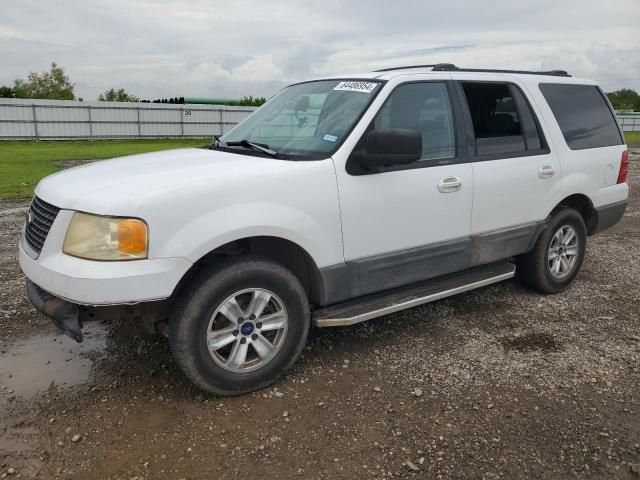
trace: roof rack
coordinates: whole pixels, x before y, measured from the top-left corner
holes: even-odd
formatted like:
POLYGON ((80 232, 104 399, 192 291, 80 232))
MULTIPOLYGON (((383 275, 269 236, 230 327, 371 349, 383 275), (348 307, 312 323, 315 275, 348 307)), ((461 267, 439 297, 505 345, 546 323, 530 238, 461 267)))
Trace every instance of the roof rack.
POLYGON ((442 63, 438 64, 417 65, 393 67, 375 70, 373 72, 383 72, 399 70, 407 69, 426 68, 431 68, 434 70, 441 67, 450 67, 457 68, 452 64, 447 64, 442 63))
POLYGON ((450 71, 467 72, 490 73, 499 73, 522 74, 542 75, 566 77, 572 76, 563 70, 536 71, 516 70, 490 69, 461 68, 449 63, 439 63, 441 64, 418 65, 395 67, 376 70, 374 72, 385 72, 398 70, 422 68, 430 68, 434 71, 450 71))

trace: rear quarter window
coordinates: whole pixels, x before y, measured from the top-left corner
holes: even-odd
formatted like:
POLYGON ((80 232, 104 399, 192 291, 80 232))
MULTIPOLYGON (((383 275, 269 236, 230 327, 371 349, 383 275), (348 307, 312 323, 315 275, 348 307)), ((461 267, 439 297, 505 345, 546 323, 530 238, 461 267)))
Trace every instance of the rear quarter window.
POLYGON ((569 147, 574 150, 620 145, 624 143, 614 114, 599 88, 591 85, 578 85, 542 83, 540 89, 555 117, 569 147))

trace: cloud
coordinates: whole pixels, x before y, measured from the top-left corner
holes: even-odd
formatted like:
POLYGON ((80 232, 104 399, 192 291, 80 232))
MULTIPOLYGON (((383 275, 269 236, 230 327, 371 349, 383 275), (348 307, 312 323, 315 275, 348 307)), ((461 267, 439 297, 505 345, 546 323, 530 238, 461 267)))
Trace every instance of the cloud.
POLYGON ((536 69, 561 68, 575 75, 596 79, 607 90, 625 87, 640 89, 640 30, 636 27, 640 12, 638 0, 609 0, 605 5, 599 0, 537 0, 476 2, 469 0, 449 0, 445 2, 361 0, 322 0, 263 2, 255 0, 136 0, 58 0, 54 2, 22 0, 0 16, 0 57, 3 61, 0 84, 10 83, 16 76, 26 76, 29 71, 44 71, 52 60, 64 66, 76 84, 76 94, 90 100, 109 87, 123 87, 140 97, 189 96, 237 97, 245 95, 270 95, 286 84, 319 75, 357 72, 397 65, 449 62, 464 66, 536 69))

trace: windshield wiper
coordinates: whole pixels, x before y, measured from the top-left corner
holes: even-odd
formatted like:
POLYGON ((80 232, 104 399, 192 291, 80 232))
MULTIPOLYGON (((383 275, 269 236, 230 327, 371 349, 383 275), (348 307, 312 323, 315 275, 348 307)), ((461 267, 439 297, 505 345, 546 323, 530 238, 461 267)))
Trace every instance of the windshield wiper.
POLYGON ((223 142, 219 141, 215 144, 224 147, 228 146, 229 147, 240 146, 249 149, 262 152, 267 154, 275 158, 279 158, 280 153, 274 150, 270 149, 268 145, 251 142, 245 139, 239 141, 223 142))

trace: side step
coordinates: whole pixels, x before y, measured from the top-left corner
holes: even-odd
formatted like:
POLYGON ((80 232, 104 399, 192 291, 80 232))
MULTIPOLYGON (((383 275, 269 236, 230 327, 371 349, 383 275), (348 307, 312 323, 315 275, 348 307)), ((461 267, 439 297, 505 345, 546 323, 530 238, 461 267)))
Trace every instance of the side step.
POLYGON ((347 326, 454 295, 477 288, 492 284, 514 277, 516 266, 509 262, 502 262, 483 266, 456 273, 399 289, 366 296, 320 309, 313 313, 313 324, 318 327, 347 326))

